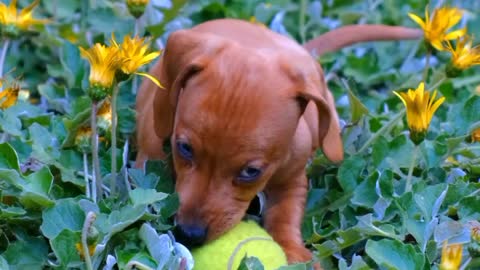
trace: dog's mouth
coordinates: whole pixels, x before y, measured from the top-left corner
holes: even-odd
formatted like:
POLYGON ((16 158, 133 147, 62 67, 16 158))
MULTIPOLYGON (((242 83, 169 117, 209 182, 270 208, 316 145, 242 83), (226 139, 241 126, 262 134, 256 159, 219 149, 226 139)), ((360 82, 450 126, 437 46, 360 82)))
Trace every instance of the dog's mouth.
MULTIPOLYGON (((221 232, 213 230, 209 230, 208 226, 205 226, 197 224, 180 224, 175 217, 174 220, 174 227, 172 231, 174 236, 176 240, 184 245, 188 248, 194 248, 200 246, 208 241, 213 240, 221 235, 227 231, 221 232)), ((257 194, 251 202, 244 215, 244 219, 253 219, 262 224, 262 218, 265 206, 265 197, 264 192, 257 194)), ((231 228, 236 224, 231 224, 231 228)))
POLYGON ((261 219, 263 215, 265 208, 265 204, 266 198, 264 193, 260 191, 254 198, 250 203, 250 204, 246 212, 246 217, 251 218, 257 219, 261 219))

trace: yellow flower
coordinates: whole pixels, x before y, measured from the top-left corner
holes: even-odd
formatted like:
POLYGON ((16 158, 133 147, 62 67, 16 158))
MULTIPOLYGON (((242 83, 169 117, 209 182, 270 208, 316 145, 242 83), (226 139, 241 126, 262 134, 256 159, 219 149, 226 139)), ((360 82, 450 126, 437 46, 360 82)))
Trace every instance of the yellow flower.
POLYGON ((136 18, 138 18, 143 15, 146 6, 148 5, 149 1, 150 0, 127 0, 127 7, 132 16, 133 16, 136 18))
POLYGON ((91 149, 91 145, 92 129, 89 127, 80 127, 77 132, 75 136, 74 144, 80 151, 85 153, 89 153, 91 149))
POLYGON ((457 244, 447 245, 447 244, 446 240, 443 245, 441 259, 440 270, 458 270, 462 259, 462 250, 463 248, 461 244, 457 244))
MULTIPOLYGON (((476 222, 478 221, 474 221, 472 222, 473 226, 471 228, 471 239, 476 242, 480 242, 480 223, 476 222)), ((479 132, 479 140, 480 138, 480 128, 476 130, 479 132)))
POLYGON ((480 142, 480 128, 477 128, 472 131, 471 136, 472 142, 480 142))
POLYGON ((405 93, 405 92, 398 93, 394 91, 394 93, 401 99, 407 110, 407 121, 410 131, 410 137, 415 144, 418 144, 423 141, 425 135, 431 121, 433 115, 440 105, 444 102, 445 98, 442 97, 435 101, 437 92, 436 89, 431 97, 429 92, 424 90, 424 82, 421 82, 416 90, 410 89, 405 93))
POLYGON ((414 20, 424 31, 425 38, 432 46, 438 50, 444 50, 442 42, 446 40, 452 40, 462 36, 467 32, 465 28, 457 30, 447 33, 449 29, 458 23, 461 19, 463 14, 463 10, 453 7, 443 7, 435 9, 432 14, 431 19, 428 13, 428 5, 425 11, 425 21, 415 14, 411 13, 408 14, 412 20, 414 20))
MULTIPOLYGON (((33 25, 46 24, 48 20, 41 19, 37 19, 33 18, 32 13, 33 15, 33 9, 39 4, 39 0, 36 0, 18 13, 16 8, 17 0, 11 0, 10 5, 8 6, 0 1, 0 23, 4 26, 11 26, 18 29, 23 30, 27 30, 33 25)), ((14 31, 14 29, 9 29, 10 31, 14 31)))
POLYGON ((452 56, 451 62, 454 68, 461 70, 464 70, 474 65, 480 65, 480 45, 472 46, 473 41, 470 36, 466 35, 466 36, 457 39, 456 48, 453 47, 450 41, 446 41, 444 46, 446 50, 450 52, 452 56))
POLYGON ((111 46, 119 49, 119 54, 122 59, 122 62, 120 68, 123 73, 128 75, 135 74, 147 77, 151 80, 161 88, 163 88, 159 82, 156 78, 146 73, 136 71, 143 66, 149 63, 159 56, 161 52, 154 52, 148 53, 148 44, 149 40, 146 41, 145 38, 140 38, 136 35, 133 39, 129 36, 125 36, 122 44, 119 45, 115 40, 114 34, 112 33, 111 43, 114 44, 111 46))
POLYGON ((87 50, 80 47, 81 56, 86 59, 87 59, 90 64, 90 72, 89 76, 90 88, 90 94, 93 99, 98 100, 102 99, 108 95, 113 85, 116 71, 121 64, 122 60, 119 54, 119 49, 115 47, 107 47, 104 45, 97 43, 95 45, 87 50))
POLYGON ((106 99, 100 107, 97 113, 97 118, 98 122, 97 124, 100 129, 106 131, 110 129, 112 124, 112 116, 111 103, 109 99, 106 99))
POLYGON ((0 93, 0 108, 2 109, 6 109, 12 106, 16 103, 19 94, 20 88, 18 85, 14 84, 13 86, 5 89, 1 92, 0 93))
MULTIPOLYGON (((82 259, 84 258, 83 245, 79 242, 75 244, 75 247, 78 253, 82 259)), ((96 248, 96 244, 93 244, 88 246, 89 255, 92 256, 93 256, 94 253, 96 248)))
POLYGON ((127 4, 145 5, 147 5, 149 2, 149 0, 127 0, 127 4))

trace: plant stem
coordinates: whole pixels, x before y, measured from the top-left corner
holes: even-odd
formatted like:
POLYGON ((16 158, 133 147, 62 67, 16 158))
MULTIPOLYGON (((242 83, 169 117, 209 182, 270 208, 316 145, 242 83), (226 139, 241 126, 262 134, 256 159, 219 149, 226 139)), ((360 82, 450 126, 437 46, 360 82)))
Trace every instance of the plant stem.
POLYGON ((87 238, 89 229, 92 225, 96 217, 95 213, 90 211, 87 215, 84 222, 82 230, 81 239, 81 243, 84 255, 87 270, 93 270, 93 268, 91 258, 89 253, 89 249, 87 241, 87 238))
POLYGON ((305 15, 307 7, 307 1, 305 0, 301 0, 300 3, 299 22, 299 33, 301 41, 302 44, 306 42, 306 38, 305 21, 305 15))
POLYGON ((417 145, 416 145, 413 152, 412 157, 411 163, 409 169, 406 181, 405 189, 405 193, 410 192, 412 189, 412 182, 411 184, 413 172, 415 166, 417 162, 417 158, 419 150, 419 146, 417 145))
POLYGON ((140 24, 139 19, 135 19, 134 30, 134 36, 140 35, 140 24))
POLYGON ((428 46, 426 57, 425 69, 424 70, 422 80, 424 82, 426 82, 428 76, 428 72, 430 67, 430 64, 431 50, 429 46, 430 45, 426 45, 428 46))
POLYGON ((133 76, 132 81, 131 90, 132 94, 136 94, 137 92, 137 88, 138 76, 133 76))
MULTIPOLYGON (((97 182, 94 170, 95 164, 94 166, 93 154, 92 157, 92 172, 91 189, 91 198, 93 202, 97 202, 97 191, 96 184, 97 182)), ((93 140, 93 137, 92 138, 93 140)))
POLYGON ((360 153, 366 150, 377 138, 386 133, 396 124, 396 122, 400 120, 403 116, 405 112, 405 109, 402 109, 399 113, 395 115, 392 119, 381 128, 371 137, 367 141, 356 153, 360 153))
POLYGON ((98 148, 97 118, 98 102, 96 101, 92 101, 91 125, 92 133, 92 157, 93 181, 92 194, 96 194, 93 197, 95 203, 102 197, 102 181, 100 173, 100 166, 98 148))
POLYGON ((476 196, 479 192, 480 194, 480 189, 477 189, 465 197, 471 197, 476 196))
POLYGON ((88 177, 88 162, 87 153, 85 152, 83 152, 83 158, 84 172, 84 176, 86 191, 86 197, 90 199, 91 199, 90 187, 90 183, 88 177))
POLYGON ((6 38, 3 44, 0 56, 0 77, 3 77, 3 73, 6 56, 10 42, 10 40, 6 38))
POLYGON ((443 75, 439 80, 432 85, 429 89, 434 90, 440 86, 447 78, 446 75, 443 75))
POLYGON ((117 152, 117 124, 117 99, 119 90, 119 86, 118 84, 114 87, 111 102, 112 119, 111 130, 111 173, 110 192, 110 196, 115 196, 116 191, 116 187, 117 159, 116 160, 117 152))
POLYGON ((127 191, 130 192, 131 190, 131 186, 129 182, 128 170, 127 169, 128 155, 129 143, 128 139, 127 139, 123 148, 122 167, 123 172, 124 176, 124 180, 127 191))

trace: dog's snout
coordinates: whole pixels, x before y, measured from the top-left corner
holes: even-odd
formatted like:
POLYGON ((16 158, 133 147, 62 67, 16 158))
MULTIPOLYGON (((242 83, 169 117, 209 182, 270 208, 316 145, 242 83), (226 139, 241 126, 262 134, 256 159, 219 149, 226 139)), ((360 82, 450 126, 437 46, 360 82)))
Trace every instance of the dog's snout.
POLYGON ((207 227, 203 226, 193 225, 178 224, 175 228, 174 233, 176 240, 181 243, 190 248, 198 246, 204 243, 206 239, 207 235, 207 227))

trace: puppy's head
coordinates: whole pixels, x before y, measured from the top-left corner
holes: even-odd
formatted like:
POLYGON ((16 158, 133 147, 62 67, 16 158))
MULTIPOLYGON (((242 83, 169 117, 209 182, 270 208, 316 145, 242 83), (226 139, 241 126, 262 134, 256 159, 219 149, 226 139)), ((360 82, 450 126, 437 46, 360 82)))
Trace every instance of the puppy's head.
POLYGON ((319 139, 323 141, 328 136, 338 137, 338 125, 333 123, 334 109, 318 90, 318 86, 312 85, 307 75, 293 69, 274 53, 246 49, 217 37, 191 31, 180 31, 171 36, 167 44, 162 66, 163 82, 169 92, 169 100, 158 94, 155 102, 155 126, 157 135, 162 138, 170 136, 176 174, 176 190, 180 198, 180 207, 176 217, 179 240, 192 246, 216 238, 241 220, 250 202, 258 192, 262 190, 280 166, 284 165, 293 147, 292 142, 299 120, 309 101, 314 101, 319 111, 319 139))

